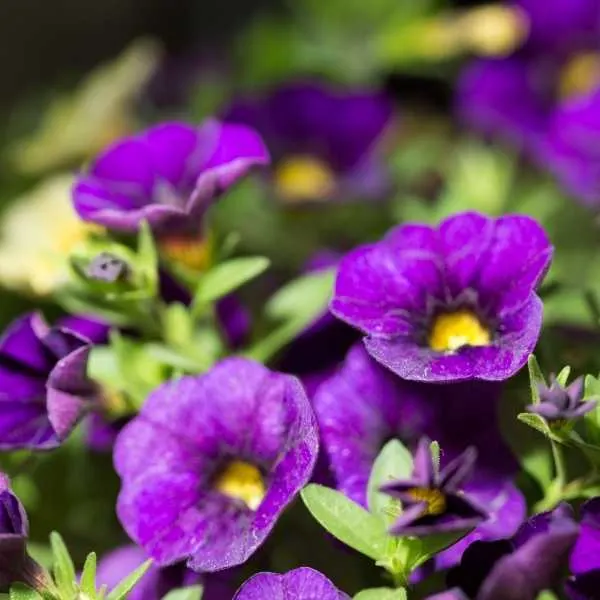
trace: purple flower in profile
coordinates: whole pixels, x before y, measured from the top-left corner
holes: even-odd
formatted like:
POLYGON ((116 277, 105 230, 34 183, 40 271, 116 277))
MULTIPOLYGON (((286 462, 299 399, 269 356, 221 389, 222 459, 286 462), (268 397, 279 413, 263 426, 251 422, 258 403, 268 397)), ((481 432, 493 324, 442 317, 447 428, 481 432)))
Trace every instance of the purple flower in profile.
POLYGON ((7 591, 12 583, 21 582, 37 590, 42 590, 47 587, 50 582, 48 574, 27 554, 26 547, 29 529, 27 516, 24 508, 19 500, 11 490, 8 478, 0 472, 0 591, 7 591))
POLYGON ((482 600, 535 600, 541 591, 555 588, 568 561, 569 553, 577 537, 578 527, 571 517, 568 506, 560 506, 551 513, 543 513, 532 518, 524 524, 512 539, 489 542, 475 542, 469 546, 463 555, 460 566, 450 571, 447 581, 453 589, 449 592, 447 598, 482 600))
POLYGON ((538 389, 540 402, 536 404, 531 405, 526 408, 528 412, 539 415, 552 425, 562 425, 579 418, 585 415, 596 407, 598 401, 583 401, 584 389, 584 381, 583 377, 579 377, 568 386, 564 387, 553 377, 549 388, 548 386, 541 384, 538 389))
POLYGON ((527 216, 509 215, 494 219, 472 211, 448 217, 437 228, 418 224, 406 224, 393 229, 382 241, 356 248, 342 259, 330 308, 336 316, 364 332, 366 348, 373 357, 402 378, 430 382, 453 382, 474 379, 494 381, 507 379, 522 367, 535 346, 541 329, 543 305, 535 291, 551 262, 552 248, 544 231, 536 221, 527 216))
POLYGON ((122 479, 122 487, 117 506, 117 513, 128 534, 162 567, 186 560, 187 566, 196 571, 217 571, 240 564, 247 560, 266 539, 281 513, 310 478, 318 454, 318 437, 316 420, 302 387, 295 378, 274 372, 257 363, 240 358, 222 360, 205 375, 187 377, 162 385, 150 395, 139 414, 120 433, 115 448, 115 466, 122 479))
POLYGON ((568 597, 572 600, 597 600, 600 589, 600 498, 593 498, 585 503, 581 509, 580 532, 570 557, 570 568, 573 576, 567 581, 566 590, 568 597))
POLYGON ((90 347, 88 340, 65 328, 48 326, 39 314, 33 313, 19 318, 10 325, 0 340, 0 400, 0 448, 7 450, 24 448, 35 449, 49 449, 57 446, 66 438, 96 397, 97 388, 86 376, 87 361, 90 347))
POLYGON ((410 479, 385 484, 381 489, 387 494, 401 501, 403 509, 390 531, 396 535, 422 536, 453 531, 466 531, 474 528, 488 516, 485 510, 463 491, 464 484, 471 474, 476 458, 476 449, 469 448, 442 469, 435 463, 430 451, 430 440, 424 437, 419 443, 415 456, 413 473, 410 479))
POLYGON ((387 127, 391 125, 394 111, 391 99, 381 93, 330 89, 322 85, 302 83, 289 85, 276 90, 264 98, 238 100, 226 113, 226 120, 247 124, 261 132, 273 156, 274 164, 272 183, 275 195, 285 203, 313 202, 331 199, 347 200, 383 197, 389 188, 389 179, 377 146, 387 127))
POLYGON ((263 572, 255 575, 245 582, 235 595, 233 600, 293 600, 349 600, 349 596, 337 589, 329 579, 316 570, 306 567, 302 567, 283 574, 263 572))
POLYGON ((198 127, 176 122, 158 125, 132 137, 126 138, 109 147, 92 164, 87 173, 80 175, 73 189, 74 206, 82 219, 121 231, 136 231, 144 219, 157 231, 182 231, 194 236, 201 232, 202 219, 211 202, 255 166, 269 164, 268 153, 259 135, 248 127, 209 120, 198 127))

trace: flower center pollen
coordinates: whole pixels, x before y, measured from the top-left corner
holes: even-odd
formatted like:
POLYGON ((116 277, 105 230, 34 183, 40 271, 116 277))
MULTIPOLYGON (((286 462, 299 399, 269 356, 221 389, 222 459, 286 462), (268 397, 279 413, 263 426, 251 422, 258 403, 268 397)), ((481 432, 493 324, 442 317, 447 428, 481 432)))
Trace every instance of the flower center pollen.
POLYGON ((600 53, 589 52, 580 54, 571 59, 563 68, 560 76, 559 85, 559 94, 561 98, 569 98, 585 94, 591 91, 600 84, 600 53))
POLYGON ((220 473, 215 482, 215 489, 227 496, 231 498, 243 501, 249 509, 256 510, 261 503, 266 493, 264 481, 259 469, 255 466, 249 463, 242 461, 234 460, 220 473))
POLYGON ((489 344, 491 340, 491 335, 489 330, 483 326, 478 317, 468 310, 460 310, 452 313, 441 313, 436 317, 431 330, 429 338, 429 345, 431 349, 440 352, 452 352, 457 350, 464 346, 484 346, 489 344))
POLYGON ((278 195, 288 202, 292 203, 297 201, 320 200, 331 194, 335 188, 335 175, 330 167, 324 162, 312 156, 296 155, 283 160, 276 170, 274 180, 275 187, 278 195))
POLYGON ((211 262, 213 251, 213 245, 211 237, 195 238, 171 236, 163 238, 159 242, 159 247, 162 254, 168 259, 173 262, 184 266, 196 272, 202 272, 208 269, 211 262))
POLYGON ((416 502, 421 502, 426 504, 426 509, 425 514, 431 516, 436 516, 442 514, 446 509, 446 499, 442 491, 438 489, 422 488, 413 488, 408 491, 408 495, 416 502))

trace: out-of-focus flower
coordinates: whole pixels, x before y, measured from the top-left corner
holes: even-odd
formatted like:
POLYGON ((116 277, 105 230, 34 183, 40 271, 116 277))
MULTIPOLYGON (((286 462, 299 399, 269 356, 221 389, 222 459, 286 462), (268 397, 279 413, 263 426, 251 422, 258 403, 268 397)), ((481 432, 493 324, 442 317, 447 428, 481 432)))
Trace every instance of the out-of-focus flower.
POLYGON ((50 293, 68 281, 69 274, 68 257, 97 227, 83 222, 79 219, 70 202, 70 190, 73 183, 73 177, 65 174, 55 176, 42 182, 30 192, 14 201, 2 217, 0 244, 0 283, 8 287, 44 295, 50 293))
POLYGON ((35 313, 20 317, 10 325, 0 340, 0 424, 0 448, 7 450, 20 448, 45 449, 56 447, 66 438, 95 398, 97 393, 96 387, 86 376, 87 361, 90 348, 89 341, 64 328, 48 326, 39 314, 35 313))
POLYGON ((472 379, 504 380, 516 373, 525 363, 536 344, 542 321, 542 302, 534 292, 550 264, 552 248, 545 233, 535 220, 525 216, 510 215, 495 219, 469 212, 455 215, 443 221, 437 228, 416 224, 402 225, 393 230, 380 242, 357 248, 343 258, 338 272, 331 309, 336 316, 364 332, 366 348, 375 359, 405 379, 434 382, 448 382, 472 379))
POLYGON ((202 219, 211 202, 247 173, 251 168, 269 163, 268 153, 259 135, 248 127, 209 120, 198 127, 176 122, 157 125, 135 136, 123 139, 106 149, 91 165, 88 172, 79 176, 74 187, 73 196, 75 208, 84 220, 94 222, 115 230, 136 231, 145 219, 156 231, 183 233, 193 237, 202 234, 202 219))
POLYGON ((586 502, 581 508, 580 532, 570 557, 570 566, 572 574, 566 585, 567 596, 572 600, 595 600, 600 590, 600 498, 595 498, 586 502))
POLYGON ((163 385, 150 395, 138 416, 120 433, 115 449, 115 466, 123 481, 117 507, 118 516, 130 535, 160 566, 186 560, 188 567, 198 571, 216 571, 244 563, 265 540, 283 510, 310 478, 318 452, 318 438, 316 420, 301 385, 292 377, 270 371, 260 364, 245 359, 231 358, 219 363, 203 376, 187 377, 163 385))
POLYGON ((11 490, 9 481, 5 474, 0 473, 0 591, 6 592, 12 583, 19 582, 25 583, 32 588, 40 591, 47 587, 50 583, 49 575, 33 560, 28 556, 26 548, 29 527, 27 516, 24 508, 19 500, 11 490))
POLYGON ((584 379, 581 377, 573 381, 569 386, 563 387, 554 377, 549 388, 545 385, 539 385, 539 392, 540 402, 527 407, 528 412, 540 415, 551 425, 563 425, 570 421, 581 417, 595 408, 598 401, 583 401, 584 389, 584 379))
POLYGON ((463 489, 464 484, 471 474, 476 458, 476 451, 470 448, 440 470, 439 465, 435 463, 430 451, 430 440, 423 438, 419 443, 415 456, 413 473, 410 479, 385 484, 381 489, 387 494, 401 501, 403 509, 391 529, 392 533, 398 535, 412 535, 416 536, 473 529, 487 517, 487 513, 463 489))
POLYGON ((273 156, 274 166, 271 179, 274 194, 284 203, 317 202, 330 199, 348 200, 378 198, 389 189, 389 182, 382 158, 378 153, 378 143, 387 129, 392 125, 394 110, 389 98, 379 93, 337 90, 311 84, 296 84, 276 90, 262 99, 237 101, 226 113, 226 120, 247 124, 257 129, 263 136, 273 156))
POLYGON ((571 519, 568 507, 560 506, 551 513, 536 515, 524 524, 512 539, 492 542, 475 542, 465 551, 460 565, 450 572, 448 582, 454 589, 449 593, 448 598, 470 598, 474 600, 536 600, 540 592, 554 588, 560 579, 561 573, 568 561, 569 553, 577 537, 579 526, 571 519))
POLYGON ((134 101, 155 70, 158 63, 160 53, 158 45, 151 40, 143 39, 135 42, 111 63, 99 67, 87 76, 74 93, 56 99, 45 114, 38 130, 30 137, 20 141, 10 150, 14 164, 21 172, 36 173, 58 167, 80 162, 92 156, 109 143, 135 129, 136 121, 133 112, 134 101))
POLYGON ((264 572, 256 574, 243 584, 234 597, 234 600, 262 600, 268 599, 321 600, 349 600, 349 596, 337 589, 329 579, 317 571, 307 567, 302 567, 284 574, 280 574, 264 572))

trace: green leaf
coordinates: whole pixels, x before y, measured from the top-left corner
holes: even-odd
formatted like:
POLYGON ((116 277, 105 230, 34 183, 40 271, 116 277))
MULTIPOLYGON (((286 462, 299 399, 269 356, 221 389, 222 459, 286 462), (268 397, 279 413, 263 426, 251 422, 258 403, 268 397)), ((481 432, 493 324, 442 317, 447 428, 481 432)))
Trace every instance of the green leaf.
POLYGON ((80 590, 92 598, 96 595, 96 573, 97 559, 96 554, 93 552, 87 556, 82 572, 80 580, 80 590))
POLYGON ((170 591, 162 600, 201 600, 203 593, 203 587, 199 585, 174 590, 170 591))
POLYGON ((565 443, 566 439, 559 434, 560 430, 557 429, 553 431, 548 425, 544 418, 534 413, 521 413, 517 415, 517 419, 532 428, 540 432, 550 439, 560 443, 565 443))
POLYGON ((376 561, 384 557, 387 543, 389 539, 382 521, 337 491, 317 484, 310 484, 302 490, 301 496, 308 509, 316 520, 328 531, 342 542, 376 561))
POLYGON ((24 584, 20 583, 16 583, 11 586, 9 596, 10 600, 42 600, 42 596, 36 591, 28 587, 24 584))
POLYGON ((600 399, 600 378, 597 378, 591 375, 587 375, 585 378, 584 391, 584 400, 593 399, 600 399))
POLYGON ((411 474, 413 466, 413 460, 410 451, 398 440, 394 439, 386 443, 375 460, 371 472, 367 489, 368 505, 372 514, 385 514, 394 501, 390 496, 379 492, 379 487, 389 481, 408 478, 411 474))
POLYGON ((393 589, 389 588, 374 588, 361 591, 354 598, 354 600, 407 600, 407 594, 404 588, 393 589))
POLYGON ((435 534, 418 538, 418 552, 414 553, 415 558, 411 562, 409 566, 410 571, 415 569, 434 556, 457 542, 464 537, 474 529, 474 528, 440 534, 435 534))
POLYGON ((540 385, 546 385, 546 382, 536 358, 532 353, 528 359, 528 367, 530 382, 531 395, 533 403, 536 404, 540 402, 540 399, 538 387, 540 385))
POLYGON ((158 287, 158 253, 152 231, 148 223, 143 220, 138 235, 137 257, 139 266, 143 271, 146 278, 150 285, 150 289, 156 292, 158 287))
POLYGON ((556 377, 557 382, 564 388, 567 384, 568 379, 570 375, 571 370, 571 366, 565 366, 559 373, 556 377))
POLYGON ((76 574, 73 562, 66 546, 60 534, 53 531, 50 535, 50 541, 53 553, 54 564, 53 567, 54 579, 61 593, 68 597, 74 593, 76 581, 76 574))
POLYGON ((153 560, 148 560, 139 567, 132 573, 123 579, 107 596, 107 600, 120 600, 124 599, 140 580, 148 570, 152 564, 153 560))
POLYGON ((201 276, 199 283, 195 291, 192 310, 195 313, 240 287, 244 284, 262 274, 270 265, 269 259, 264 257, 244 257, 229 260, 214 267, 201 276))

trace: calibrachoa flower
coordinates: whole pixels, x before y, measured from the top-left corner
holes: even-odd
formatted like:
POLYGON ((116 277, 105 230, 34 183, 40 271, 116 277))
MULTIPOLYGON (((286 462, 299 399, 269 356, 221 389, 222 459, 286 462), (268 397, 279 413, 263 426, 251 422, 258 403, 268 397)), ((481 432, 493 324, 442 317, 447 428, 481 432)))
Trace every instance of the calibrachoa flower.
POLYGON ((494 219, 472 211, 447 218, 437 228, 418 224, 406 224, 393 229, 382 241, 355 249, 343 258, 338 272, 331 309, 336 316, 365 332, 365 347, 375 359, 405 379, 434 382, 448 382, 472 379, 501 380, 509 378, 523 366, 536 344, 542 324, 542 302, 535 292, 550 263, 552 248, 546 235, 537 222, 527 216, 509 215, 494 219))
POLYGON ((384 484, 381 490, 402 502, 403 510, 392 527, 391 532, 397 535, 423 535, 472 529, 487 517, 486 511, 463 491, 463 487, 473 468, 476 458, 476 451, 470 448, 440 470, 434 461, 430 451, 430 440, 424 437, 419 443, 414 460, 414 469, 411 479, 384 484))
POLYGON ((226 113, 226 119, 255 127, 264 137, 275 162, 272 180, 274 192, 283 202, 292 203, 333 199, 367 199, 381 196, 390 186, 381 157, 377 157, 377 143, 392 122, 393 106, 389 98, 379 93, 336 90, 313 84, 294 84, 277 90, 262 99, 237 101, 226 113))
POLYGON ((492 542, 475 542, 465 551, 460 565, 450 572, 448 580, 454 590, 448 593, 447 598, 470 598, 474 600, 494 600, 498 599, 525 600, 535 600, 541 591, 555 587, 568 560, 569 553, 577 537, 578 527, 570 517, 570 512, 568 506, 559 506, 555 511, 535 516, 525 523, 512 539, 492 542))
POLYGON ((13 582, 22 582, 37 590, 42 590, 50 583, 47 573, 34 561, 28 556, 26 548, 29 527, 26 513, 21 503, 10 488, 9 480, 4 474, 0 473, 0 591, 6 591, 13 582))
POLYGON ((565 424, 570 421, 577 419, 594 409, 597 405, 597 401, 583 401, 584 389, 584 378, 580 377, 565 388, 556 379, 552 379, 550 387, 543 385, 539 387, 540 402, 527 407, 528 412, 540 415, 551 424, 565 424))
POLYGON ((119 517, 129 535, 162 567, 185 559, 190 568, 199 571, 216 571, 243 563, 265 540, 281 513, 310 478, 318 452, 318 438, 316 420, 302 387, 295 378, 270 371, 260 364, 242 358, 230 358, 219 363, 204 375, 183 378, 163 385, 151 394, 137 417, 120 433, 115 449, 115 466, 123 481, 117 507, 119 517))
POLYGON ((39 314, 33 313, 19 318, 10 325, 0 340, 0 406, 0 448, 7 450, 20 448, 45 449, 56 447, 65 439, 96 397, 97 388, 86 376, 87 359, 91 347, 88 340, 65 328, 48 326, 39 314))
POLYGON ((285 574, 267 573, 258 573, 245 582, 235 595, 233 600, 263 600, 267 599, 282 600, 349 600, 349 596, 337 589, 330 580, 317 571, 307 567, 301 567, 285 574))
POLYGON ((247 173, 251 168, 269 163, 268 153, 259 135, 248 127, 209 120, 198 127, 176 122, 161 124, 112 145, 93 162, 88 172, 79 176, 73 190, 73 197, 76 210, 83 219, 117 230, 136 231, 144 219, 157 231, 181 231, 195 235, 200 233, 202 218, 212 201, 247 173))

